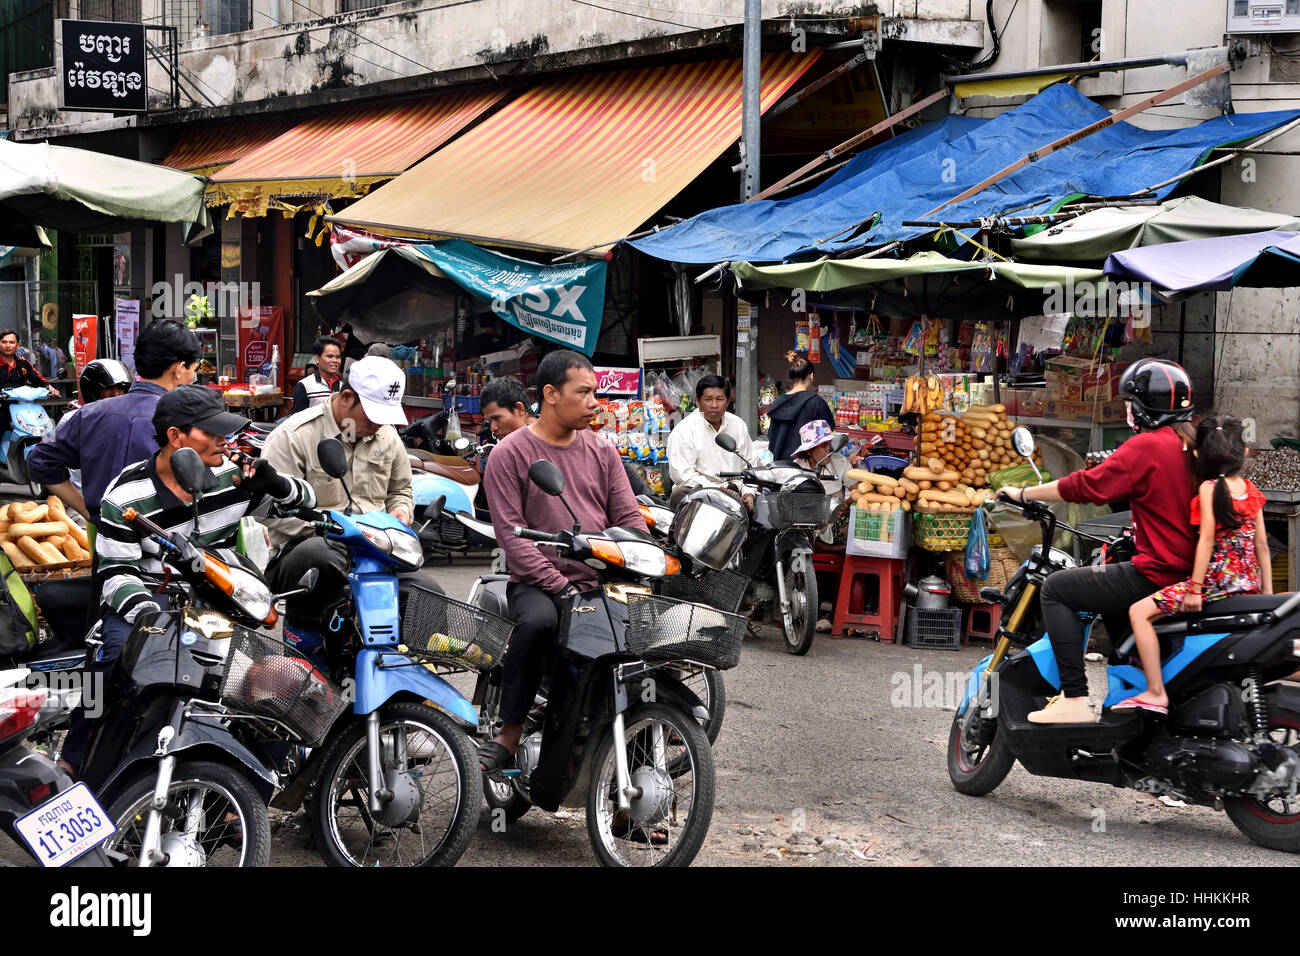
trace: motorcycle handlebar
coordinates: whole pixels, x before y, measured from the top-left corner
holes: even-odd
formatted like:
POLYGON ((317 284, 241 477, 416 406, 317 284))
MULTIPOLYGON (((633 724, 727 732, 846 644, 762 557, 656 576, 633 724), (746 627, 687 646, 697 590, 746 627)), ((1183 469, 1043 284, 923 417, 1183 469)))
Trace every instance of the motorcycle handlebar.
POLYGON ((512 530, 513 536, 529 540, 559 544, 565 542, 565 536, 559 533, 549 533, 536 531, 519 526, 515 526, 512 530))

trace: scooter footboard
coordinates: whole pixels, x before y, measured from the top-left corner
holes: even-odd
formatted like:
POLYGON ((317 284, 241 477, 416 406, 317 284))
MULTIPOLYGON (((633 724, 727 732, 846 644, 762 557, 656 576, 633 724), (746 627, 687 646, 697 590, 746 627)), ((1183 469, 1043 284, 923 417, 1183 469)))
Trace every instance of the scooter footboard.
POLYGON ((472 734, 478 727, 478 716, 471 703, 446 681, 406 655, 391 650, 365 649, 358 654, 356 662, 356 694, 352 711, 359 715, 366 715, 376 710, 398 694, 413 694, 422 700, 427 700, 461 724, 472 734))

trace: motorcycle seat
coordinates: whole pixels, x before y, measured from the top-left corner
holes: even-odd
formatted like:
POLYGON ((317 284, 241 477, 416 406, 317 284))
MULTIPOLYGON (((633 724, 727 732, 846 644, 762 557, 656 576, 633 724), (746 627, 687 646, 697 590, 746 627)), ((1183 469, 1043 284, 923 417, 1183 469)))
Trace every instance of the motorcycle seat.
POLYGON ((412 459, 413 463, 417 461, 425 462, 434 460, 434 456, 430 453, 422 449, 409 447, 407 448, 408 458, 412 459))
POLYGON ((487 576, 477 598, 477 604, 485 610, 508 620, 513 620, 508 606, 507 591, 508 575, 492 575, 487 576))
POLYGON ((478 485, 481 479, 478 469, 471 465, 465 464, 448 464, 440 460, 420 462, 421 470, 444 477, 463 485, 478 485))
POLYGON ((1202 611, 1194 614, 1171 616, 1165 620, 1169 622, 1189 620, 1202 617, 1257 613, 1274 610, 1294 595, 1284 593, 1268 595, 1261 594, 1232 596, 1212 602, 1204 606, 1202 611))
POLYGON ((250 421, 248 425, 252 430, 266 434, 270 433, 275 429, 276 425, 271 423, 254 422, 250 421))
POLYGON ((95 594, 93 577, 87 577, 47 581, 35 589, 33 595, 34 601, 53 632, 55 640, 46 642, 42 647, 65 649, 84 649, 83 639, 88 626, 88 609, 98 605, 95 594))

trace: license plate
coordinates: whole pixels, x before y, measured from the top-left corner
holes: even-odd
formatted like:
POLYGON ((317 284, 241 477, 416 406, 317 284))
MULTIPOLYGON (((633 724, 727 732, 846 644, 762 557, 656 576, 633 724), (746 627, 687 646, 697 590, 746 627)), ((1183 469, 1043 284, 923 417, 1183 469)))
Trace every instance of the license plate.
POLYGON ((115 833, 115 825, 84 783, 79 783, 58 794, 17 821, 16 828, 42 865, 48 867, 62 867, 115 833))

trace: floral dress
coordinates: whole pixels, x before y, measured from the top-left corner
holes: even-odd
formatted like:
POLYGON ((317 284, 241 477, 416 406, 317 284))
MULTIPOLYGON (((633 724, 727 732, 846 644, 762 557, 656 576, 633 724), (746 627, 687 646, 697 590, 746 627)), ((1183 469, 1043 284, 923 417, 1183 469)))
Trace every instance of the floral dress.
MULTIPOLYGON (((1265 498, 1256 486, 1247 479, 1245 494, 1233 497, 1235 509, 1242 522, 1237 529, 1216 526, 1214 547, 1204 580, 1202 602, 1206 604, 1236 594, 1253 594, 1261 592, 1262 574, 1255 548, 1255 517, 1265 505, 1265 498)), ((1155 604, 1164 615, 1182 614, 1183 598, 1192 590, 1189 579, 1164 588, 1154 595, 1155 604)), ((1200 522, 1199 495, 1191 504, 1191 522, 1197 526, 1200 522)))

